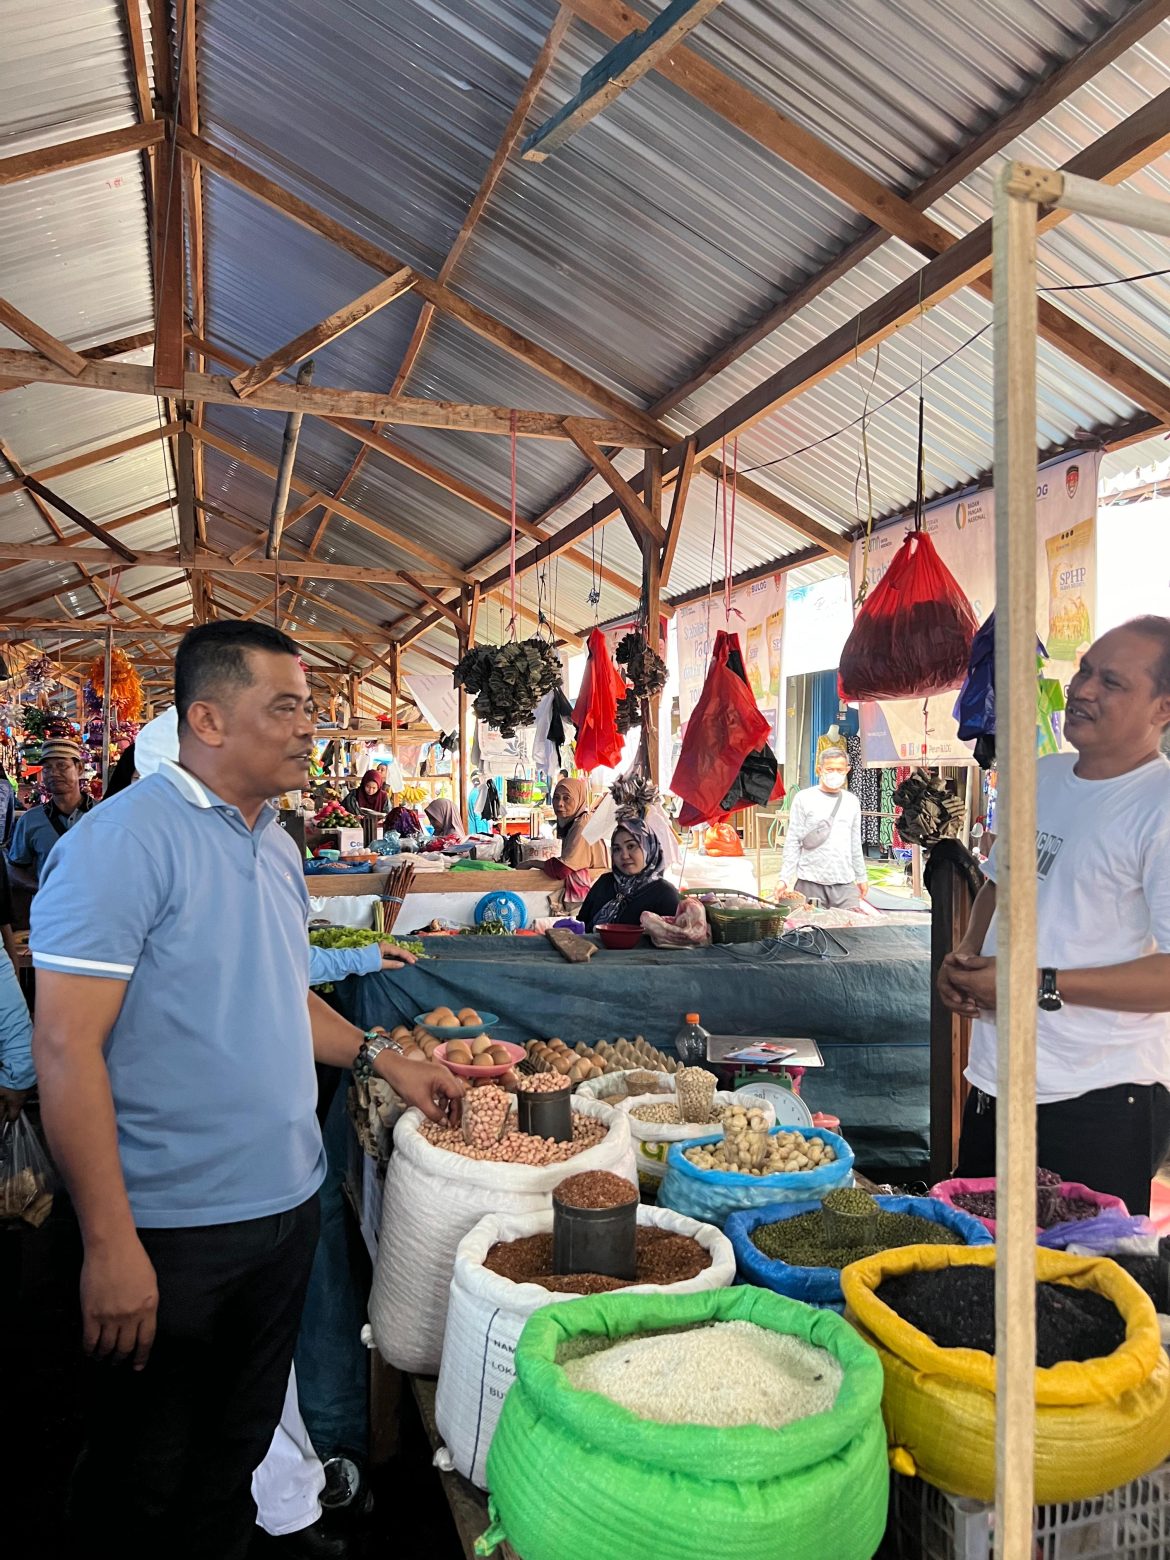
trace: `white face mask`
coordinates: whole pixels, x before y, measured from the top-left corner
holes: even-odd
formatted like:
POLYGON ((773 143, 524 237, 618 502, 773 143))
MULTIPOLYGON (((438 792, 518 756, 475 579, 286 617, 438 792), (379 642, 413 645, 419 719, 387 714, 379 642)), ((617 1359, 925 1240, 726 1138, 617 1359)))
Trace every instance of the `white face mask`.
POLYGON ((846 784, 847 774, 837 771, 823 772, 820 778, 821 785, 826 789, 835 791, 840 789, 846 784))

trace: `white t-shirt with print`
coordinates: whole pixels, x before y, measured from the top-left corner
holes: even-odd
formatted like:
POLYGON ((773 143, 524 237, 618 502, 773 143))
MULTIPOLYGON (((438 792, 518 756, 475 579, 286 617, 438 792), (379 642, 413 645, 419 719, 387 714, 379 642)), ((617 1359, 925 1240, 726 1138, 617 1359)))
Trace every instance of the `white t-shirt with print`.
MULTIPOLYGON (((1040 759, 1037 778, 1037 878, 1038 966, 1059 971, 1122 964, 1156 952, 1170 952, 1170 763, 1163 757, 1113 780, 1082 780, 1075 773, 1076 753, 1040 759)), ((1037 1012, 1037 1099, 1042 1104, 1125 1083, 1161 1082, 1170 1085, 1170 1013, 1141 1014, 1066 1005, 1059 1012, 1037 1012)), ((966 1077, 987 1094, 996 1093, 996 1029, 993 1021, 974 1021, 966 1077)), ((983 948, 985 956, 996 955, 998 917, 993 917, 983 948)), ((994 848, 987 864, 987 876, 996 881, 994 848)))

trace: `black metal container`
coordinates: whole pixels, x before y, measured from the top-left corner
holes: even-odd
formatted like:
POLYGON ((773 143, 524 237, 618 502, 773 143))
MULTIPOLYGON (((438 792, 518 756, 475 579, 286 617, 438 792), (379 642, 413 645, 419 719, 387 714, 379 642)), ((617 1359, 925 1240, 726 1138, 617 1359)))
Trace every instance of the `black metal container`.
POLYGON ((638 1199, 616 1207, 596 1209, 574 1208, 559 1202, 553 1191, 553 1271, 559 1274, 595 1273, 623 1280, 634 1280, 637 1275, 636 1239, 638 1199))
POLYGON ((518 1129, 523 1133, 563 1142, 572 1141, 571 1087, 567 1082, 563 1090, 552 1092, 529 1092, 521 1089, 517 1093, 518 1129))

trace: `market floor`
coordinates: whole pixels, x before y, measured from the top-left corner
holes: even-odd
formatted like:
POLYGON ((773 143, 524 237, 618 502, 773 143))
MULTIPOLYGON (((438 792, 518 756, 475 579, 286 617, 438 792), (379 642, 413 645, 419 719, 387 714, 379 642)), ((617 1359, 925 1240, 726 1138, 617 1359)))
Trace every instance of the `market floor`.
MULTIPOLYGON (((40 1230, 0 1226, 0 1338, 4 1338, 3 1411, 6 1481, 0 1547, 6 1560, 66 1560, 60 1531, 64 1494, 80 1441, 80 1358, 71 1341, 76 1338, 76 1288, 78 1253, 72 1221, 55 1214, 40 1230)), ((357 1560, 460 1560, 463 1554, 413 1401, 408 1392, 403 1399, 400 1455, 371 1475, 376 1505, 368 1526, 355 1539, 351 1551, 357 1560)), ((256 1560, 278 1560, 285 1545, 269 1541, 255 1545, 256 1560)))

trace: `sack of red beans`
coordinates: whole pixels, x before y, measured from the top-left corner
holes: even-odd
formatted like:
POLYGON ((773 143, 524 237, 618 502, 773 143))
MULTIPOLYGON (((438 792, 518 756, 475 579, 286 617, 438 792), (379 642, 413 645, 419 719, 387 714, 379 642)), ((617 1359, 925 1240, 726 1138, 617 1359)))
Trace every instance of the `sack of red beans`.
POLYGON ((940 559, 931 538, 924 531, 910 530, 887 570, 861 607, 839 659, 839 697, 848 701, 924 698, 960 685, 966 675, 971 647, 978 625, 972 607, 956 580, 940 559))

